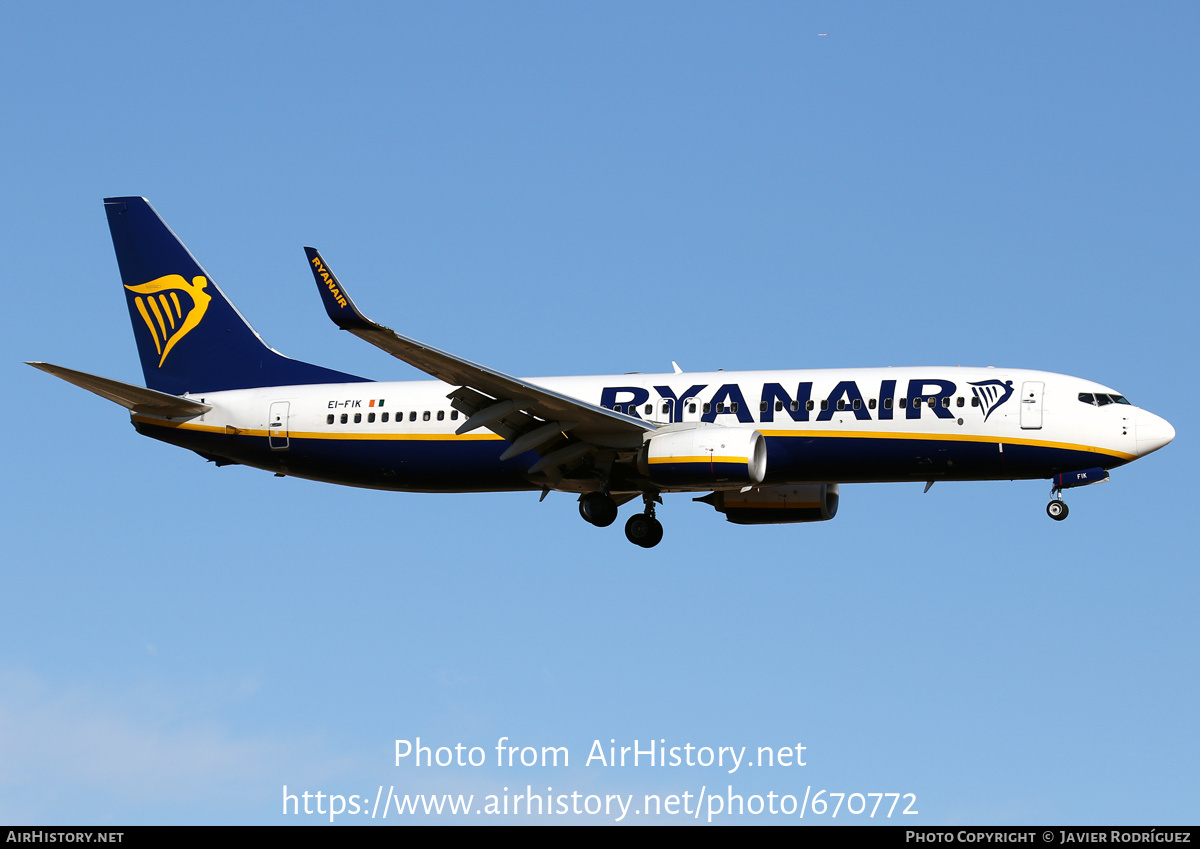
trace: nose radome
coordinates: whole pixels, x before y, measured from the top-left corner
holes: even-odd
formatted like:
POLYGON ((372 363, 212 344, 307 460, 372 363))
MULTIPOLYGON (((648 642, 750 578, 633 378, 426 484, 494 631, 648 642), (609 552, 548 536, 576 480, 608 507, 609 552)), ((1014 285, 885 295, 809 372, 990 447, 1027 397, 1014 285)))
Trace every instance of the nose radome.
POLYGON ((1136 417, 1136 444, 1138 456, 1144 456, 1163 447, 1171 442, 1175 436, 1175 430, 1171 424, 1161 417, 1143 410, 1139 410, 1136 417))

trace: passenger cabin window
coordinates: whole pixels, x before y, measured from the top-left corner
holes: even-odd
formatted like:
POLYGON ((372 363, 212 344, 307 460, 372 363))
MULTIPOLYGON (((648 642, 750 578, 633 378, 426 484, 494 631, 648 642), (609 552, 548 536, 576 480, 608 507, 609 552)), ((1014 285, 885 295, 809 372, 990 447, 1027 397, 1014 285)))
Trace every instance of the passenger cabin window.
POLYGON ((860 410, 862 406, 862 402, 861 399, 855 399, 852 406, 854 410, 860 410))
POLYGON ((411 411, 409 415, 409 421, 411 422, 415 422, 417 417, 417 412, 415 411, 411 411))
POLYGON ((837 403, 837 409, 840 411, 846 409, 846 403, 844 399, 839 399, 837 403))
POLYGON ((451 412, 451 420, 454 421, 458 419, 459 414, 457 410, 455 410, 451 412))
POLYGON ((333 414, 329 414, 328 416, 327 414, 327 425, 331 425, 335 423, 334 422, 335 418, 333 414))
POLYGON ((423 411, 422 421, 430 421, 431 415, 430 411, 423 411))
POLYGON ((877 400, 873 398, 868 401, 868 408, 872 410, 876 409, 877 400))
POLYGON ((907 406, 907 400, 905 397, 901 397, 899 401, 899 407, 904 410, 907 406))
POLYGON ((814 401, 808 400, 806 403, 806 410, 811 412, 814 408, 814 401))
MULTIPOLYGON (((794 412, 799 410, 799 400, 792 400, 789 405, 789 409, 794 412)), ((777 411, 781 411, 782 407, 782 402, 778 402, 776 407, 777 411)))
POLYGON ((965 401, 964 397, 960 396, 956 399, 956 406, 960 408, 964 406, 965 401))
POLYGON ((821 401, 820 407, 822 411, 827 411, 829 408, 829 402, 827 399, 821 401))
POLYGON ((710 407, 711 407, 710 403, 707 402, 703 404, 703 413, 707 414, 708 413, 710 412, 710 407))
POLYGON ((361 413, 357 413, 355 414, 354 415, 354 423, 361 423, 362 418, 362 414, 361 413))
POLYGON ((980 407, 980 401, 978 397, 972 397, 971 402, 971 407, 980 407))
POLYGON ((688 408, 688 412, 693 414, 696 413, 697 408, 695 403, 691 403, 688 408))
POLYGON ((445 418, 445 411, 440 409, 437 413, 437 420, 442 422, 445 418))
POLYGON ((381 421, 386 424, 389 420, 389 412, 385 412, 381 414, 381 421))
MULTIPOLYGON (((914 398, 912 403, 914 408, 918 408, 921 406, 922 398, 914 398)), ((902 406, 904 406, 903 399, 902 400, 902 406)))
POLYGON ((886 398, 883 403, 884 409, 892 409, 893 403, 893 398, 886 398))
POLYGON ((368 423, 374 423, 376 418, 376 413, 372 412, 368 414, 368 423))
POLYGON ((342 413, 340 417, 340 423, 345 425, 348 421, 348 414, 342 413))
POLYGON ((644 413, 647 415, 651 415, 653 411, 653 407, 652 404, 646 404, 644 408, 644 413))
POLYGON ((941 406, 944 408, 950 408, 950 400, 949 396, 944 396, 941 400, 941 406))

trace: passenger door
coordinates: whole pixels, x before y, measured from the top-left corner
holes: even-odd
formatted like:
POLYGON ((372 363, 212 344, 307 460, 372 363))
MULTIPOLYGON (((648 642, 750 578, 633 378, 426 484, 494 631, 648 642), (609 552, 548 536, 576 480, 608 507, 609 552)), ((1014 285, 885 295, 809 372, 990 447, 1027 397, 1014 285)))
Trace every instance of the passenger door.
POLYGON ((1042 428, 1044 382, 1036 381, 1025 381, 1022 385, 1020 424, 1021 429, 1038 429, 1042 428))
POLYGON ((269 445, 272 450, 288 450, 289 444, 288 421, 289 417, 290 403, 286 401, 271 402, 269 414, 268 429, 269 445))

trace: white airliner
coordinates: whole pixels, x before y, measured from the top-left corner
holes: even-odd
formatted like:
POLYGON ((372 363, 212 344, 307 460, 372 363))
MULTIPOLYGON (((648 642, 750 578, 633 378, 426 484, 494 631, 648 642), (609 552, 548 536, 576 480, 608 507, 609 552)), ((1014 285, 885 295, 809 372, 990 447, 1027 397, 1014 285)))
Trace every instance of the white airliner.
POLYGON ((378 382, 290 359, 267 347, 145 199, 127 196, 104 201, 148 389, 40 362, 30 364, 128 408, 139 433, 193 450, 218 465, 242 464, 289 476, 377 489, 428 492, 551 490, 578 494, 580 515, 596 527, 614 523, 620 505, 640 497, 644 508, 628 517, 628 540, 647 548, 658 544, 664 531, 654 514, 664 492, 691 492, 739 525, 831 520, 838 510, 838 483, 1038 479, 1053 481, 1047 513, 1058 521, 1068 516, 1061 490, 1108 480, 1108 471, 1157 450, 1175 438, 1173 426, 1106 386, 1074 377, 1019 369, 939 367, 684 373, 532 378, 512 377, 421 344, 365 318, 315 249, 305 250, 326 310, 335 324, 437 379, 413 382, 378 382))

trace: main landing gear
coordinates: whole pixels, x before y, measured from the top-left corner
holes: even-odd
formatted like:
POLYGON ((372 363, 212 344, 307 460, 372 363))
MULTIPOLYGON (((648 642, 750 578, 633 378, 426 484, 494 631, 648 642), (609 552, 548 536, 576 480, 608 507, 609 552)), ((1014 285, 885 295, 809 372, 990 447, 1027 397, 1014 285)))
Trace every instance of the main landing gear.
POLYGON ((605 492, 591 492, 583 495, 579 500, 579 512, 584 520, 598 527, 607 527, 614 522, 618 514, 618 508, 616 502, 605 492))
MULTIPOLYGON (((662 540, 664 531, 662 525, 655 517, 655 503, 661 503, 661 495, 646 493, 642 495, 645 503, 644 512, 633 514, 626 523, 625 530, 627 539, 637 545, 646 548, 654 547, 662 540)), ((615 521, 618 513, 618 505, 611 496, 603 492, 591 492, 579 497, 579 512, 584 520, 598 527, 607 527, 615 521)))
POLYGON ((645 504, 644 512, 640 514, 635 514, 630 517, 625 526, 625 533, 628 541, 645 548, 651 548, 657 545, 662 540, 664 532, 662 525, 655 517, 655 501, 661 503, 661 496, 645 493, 643 497, 645 504))

